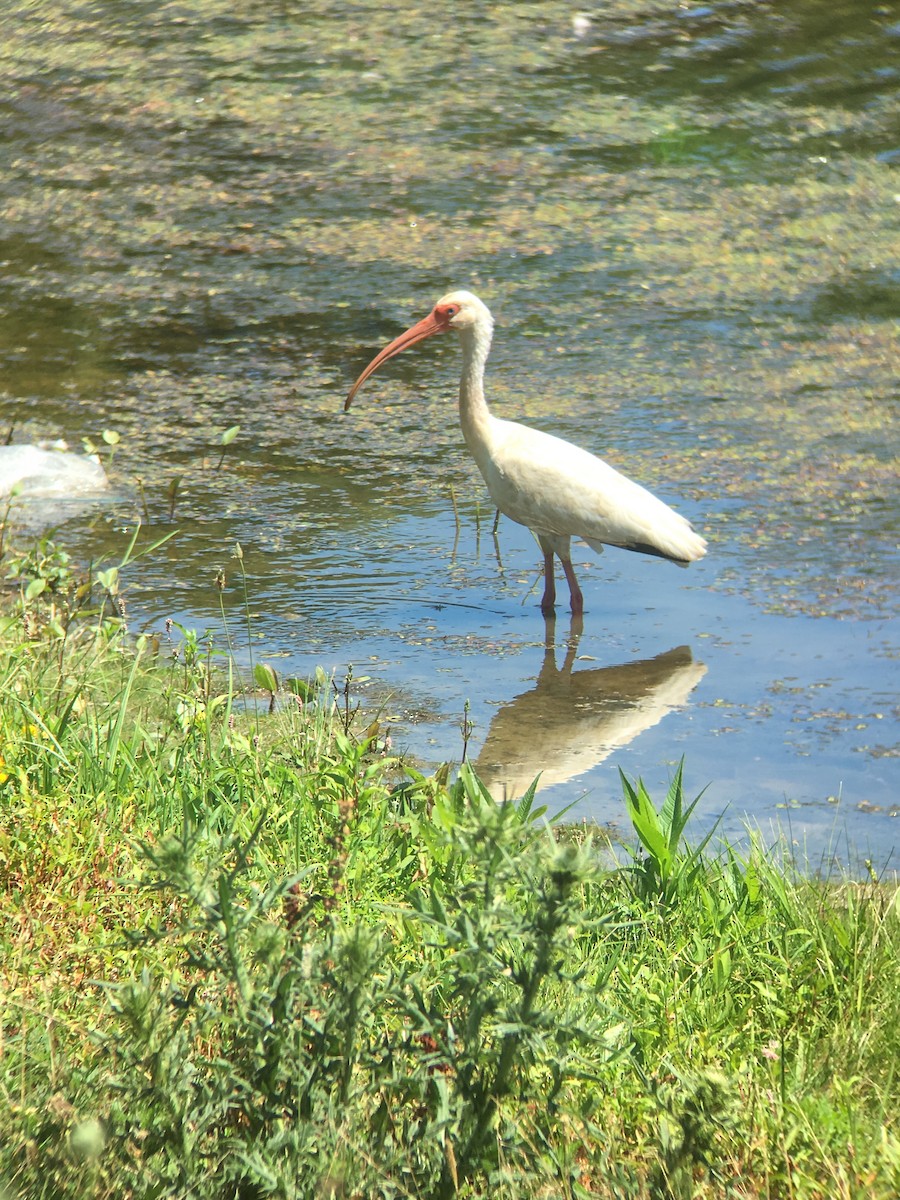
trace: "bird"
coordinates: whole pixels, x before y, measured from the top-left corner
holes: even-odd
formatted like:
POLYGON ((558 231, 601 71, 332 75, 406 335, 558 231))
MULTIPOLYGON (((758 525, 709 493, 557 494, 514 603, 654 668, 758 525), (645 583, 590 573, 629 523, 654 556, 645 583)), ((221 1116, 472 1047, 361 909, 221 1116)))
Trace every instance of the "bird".
POLYGON ((385 346, 359 375, 346 397, 343 410, 347 412, 363 383, 386 361, 427 337, 453 331, 458 334, 463 360, 459 392, 459 419, 464 439, 497 508, 509 518, 533 531, 543 554, 544 588, 540 606, 545 618, 555 613, 556 599, 554 556, 560 561, 568 586, 572 616, 582 616, 585 602, 571 561, 571 538, 579 538, 598 554, 607 545, 660 557, 684 566, 704 556, 707 544, 686 519, 646 489, 593 454, 565 440, 514 421, 496 418, 485 400, 484 375, 493 335, 493 318, 487 306, 472 291, 453 290, 438 300, 429 314, 385 346))

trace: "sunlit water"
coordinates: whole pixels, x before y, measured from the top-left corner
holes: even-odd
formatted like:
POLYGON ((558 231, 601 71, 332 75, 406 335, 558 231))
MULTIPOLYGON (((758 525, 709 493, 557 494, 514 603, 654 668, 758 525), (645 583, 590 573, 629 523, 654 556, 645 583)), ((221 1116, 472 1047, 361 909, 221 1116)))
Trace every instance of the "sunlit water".
POLYGON ((127 572, 132 628, 221 628, 220 599, 239 663, 266 658, 284 675, 353 671, 353 687, 391 732, 393 749, 428 765, 467 754, 500 795, 542 771, 548 808, 623 825, 619 768, 661 796, 682 755, 688 792, 704 791, 695 828, 739 835, 748 817, 768 834, 776 821, 813 867, 838 859, 894 867, 897 790, 895 480, 898 283, 895 98, 900 12, 893 4, 613 4, 576 38, 567 5, 456 8, 446 25, 415 5, 193 6, 107 5, 103 21, 60 1, 15 9, 1 55, 11 87, 0 108, 5 174, 0 418, 18 441, 123 435, 110 462, 111 496, 64 521, 56 537, 88 554, 120 555, 139 516, 143 543, 178 532, 127 572), (564 605, 549 629, 537 609, 539 553, 528 532, 495 516, 455 424, 456 345, 438 338, 391 362, 342 415, 345 390, 373 353, 454 284, 478 290, 498 318, 487 391, 499 415, 520 417, 599 452, 677 505, 710 539, 709 557, 687 570, 620 552, 574 554, 587 601, 583 631, 572 630, 564 605), (247 597, 232 548, 242 545, 247 597))

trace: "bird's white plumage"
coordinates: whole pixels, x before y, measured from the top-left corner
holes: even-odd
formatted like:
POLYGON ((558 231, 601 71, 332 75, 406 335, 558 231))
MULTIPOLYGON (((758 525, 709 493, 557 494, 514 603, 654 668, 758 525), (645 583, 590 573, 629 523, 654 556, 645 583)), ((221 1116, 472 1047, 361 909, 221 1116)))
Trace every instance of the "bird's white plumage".
POLYGON ((359 377, 347 397, 347 408, 361 385, 378 366, 420 339, 452 329, 458 333, 463 355, 458 411, 463 434, 497 508, 535 533, 544 553, 545 590, 541 605, 544 613, 552 611, 555 601, 553 554, 561 560, 570 589, 573 615, 582 613, 583 598, 571 564, 570 539, 578 536, 599 553, 608 544, 667 558, 683 566, 705 555, 707 545, 684 518, 659 499, 596 456, 564 440, 520 424, 492 416, 483 391, 484 370, 492 339, 493 319, 485 304, 471 292, 458 290, 442 296, 430 314, 384 348, 359 377))
POLYGON ((705 555, 706 542, 693 531, 688 521, 648 491, 593 454, 562 439, 515 422, 498 419, 490 413, 483 392, 484 367, 491 344, 493 321, 488 308, 472 293, 457 290, 439 300, 435 312, 449 305, 460 309, 449 324, 459 332, 464 360, 460 389, 460 419, 466 441, 480 469, 496 506, 505 514, 546 540, 563 561, 568 560, 568 538, 579 537, 599 552, 607 544, 654 553, 683 564, 705 555))
POLYGON ((492 418, 490 448, 481 469, 494 503, 506 515, 540 535, 581 538, 599 552, 604 543, 619 546, 652 546, 666 556, 679 561, 692 560, 704 552, 703 540, 692 530, 687 520, 645 489, 598 457, 558 437, 512 422, 492 418))

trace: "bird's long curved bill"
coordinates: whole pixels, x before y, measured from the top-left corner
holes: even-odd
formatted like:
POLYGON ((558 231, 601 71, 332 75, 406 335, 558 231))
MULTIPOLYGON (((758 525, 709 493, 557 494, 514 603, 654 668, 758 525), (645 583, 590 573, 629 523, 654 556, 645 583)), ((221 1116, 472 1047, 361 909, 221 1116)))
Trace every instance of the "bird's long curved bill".
POLYGON ((431 314, 411 327, 382 349, 363 371, 350 390, 344 404, 344 411, 348 410, 357 392, 362 385, 382 364, 418 341, 445 330, 447 326, 439 321, 435 314, 431 314))

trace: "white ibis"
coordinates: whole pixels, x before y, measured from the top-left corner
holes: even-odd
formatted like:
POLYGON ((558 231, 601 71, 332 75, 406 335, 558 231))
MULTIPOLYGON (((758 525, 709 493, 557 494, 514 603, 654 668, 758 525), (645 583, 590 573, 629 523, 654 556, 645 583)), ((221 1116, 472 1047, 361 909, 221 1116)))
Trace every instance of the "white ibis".
POLYGON ((545 616, 555 611, 554 554, 560 559, 570 591, 572 615, 583 614, 583 597, 571 561, 570 540, 578 536, 599 553, 605 544, 660 557, 684 566, 706 554, 706 543, 680 514, 602 460, 565 440, 492 415, 484 397, 483 378, 492 338, 493 320, 490 311, 476 295, 460 289, 441 297, 430 314, 384 347, 365 369, 349 391, 344 407, 346 412, 364 381, 384 362, 425 337, 455 329, 464 355, 459 398, 459 418, 465 441, 480 470, 497 509, 534 532, 543 552, 545 585, 540 607, 545 616))

